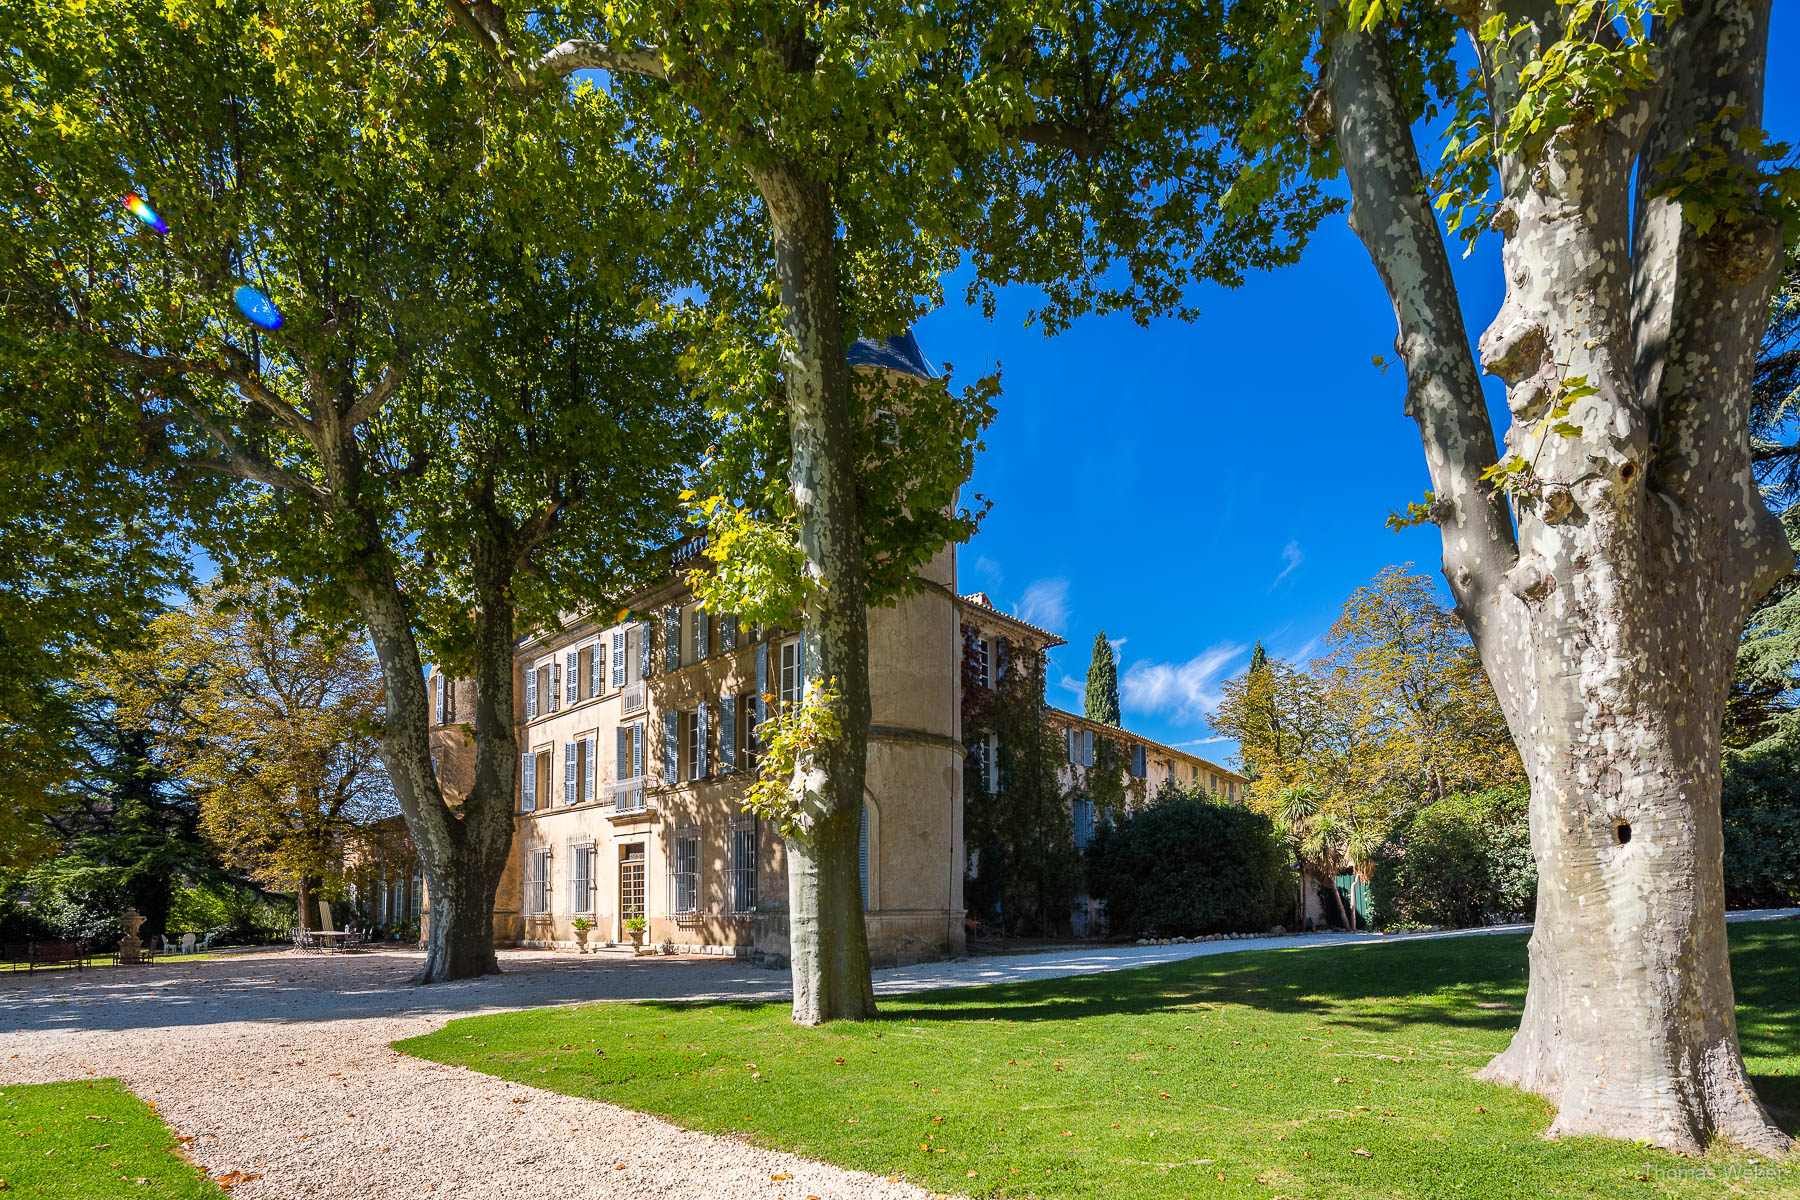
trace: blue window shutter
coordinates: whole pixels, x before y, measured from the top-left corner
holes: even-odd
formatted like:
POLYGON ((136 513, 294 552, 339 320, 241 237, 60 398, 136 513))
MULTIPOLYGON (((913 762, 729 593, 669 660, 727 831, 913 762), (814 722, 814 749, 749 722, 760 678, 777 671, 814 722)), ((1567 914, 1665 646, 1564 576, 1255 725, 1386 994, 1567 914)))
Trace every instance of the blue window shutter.
POLYGON ((552 654, 549 665, 550 669, 549 682, 549 693, 547 697, 539 697, 547 711, 553 713, 558 711, 561 686, 561 665, 552 654))
POLYGON ((721 773, 726 774, 733 772, 736 767, 736 699, 734 695, 726 694, 719 698, 720 721, 719 738, 719 757, 721 773))
POLYGON ((537 674, 535 668, 528 664, 524 670, 525 698, 525 715, 528 720, 537 715, 537 674))
POLYGON ((709 764, 709 735, 708 703, 703 699, 698 702, 696 714, 697 754, 697 777, 704 778, 710 775, 709 764))
POLYGON ((639 622, 640 634, 640 679, 646 679, 651 675, 652 659, 652 626, 649 621, 639 622))
POLYGON ((644 723, 640 721, 632 724, 632 759, 631 764, 633 777, 641 777, 644 773, 645 768, 644 761, 644 723))
POLYGON ((669 606, 664 612, 665 669, 673 671, 680 667, 680 610, 678 606, 669 606))
POLYGON ((566 655, 565 686, 565 702, 572 704, 578 702, 580 682, 579 675, 579 651, 569 651, 566 655))
POLYGON ((769 691, 769 645, 767 641, 757 643, 755 651, 755 692, 753 705, 756 725, 759 731, 766 718, 766 696, 769 691))
POLYGON ((1082 765, 1091 766, 1095 764, 1095 747, 1094 734, 1092 730, 1084 730, 1082 736, 1083 740, 1082 751, 1082 765))
POLYGON ((536 755, 526 751, 521 760, 521 811, 531 811, 535 810, 536 794, 536 755))
POLYGON ((621 782, 632 777, 630 734, 629 727, 621 725, 616 729, 616 770, 615 781, 621 782))
POLYGON ((601 641, 596 641, 592 649, 590 663, 589 696, 599 696, 603 690, 602 682, 604 674, 604 656, 605 644, 601 641))
POLYGON ((664 712, 664 784, 674 785, 678 779, 678 712, 672 710, 664 712))
POLYGON ((585 753, 584 758, 582 799, 591 800, 595 798, 597 737, 591 736, 584 739, 585 753))
POLYGON ((577 799, 578 769, 578 750, 576 742, 570 741, 565 746, 564 804, 574 804, 577 799))
POLYGON ((440 672, 435 681, 436 717, 435 724, 445 724, 445 709, 446 681, 440 672))
POLYGON ((816 637, 803 630, 798 634, 800 678, 800 695, 803 702, 807 693, 806 682, 815 666, 814 660, 817 653, 816 637))
POLYGON ((626 665, 626 632, 622 627, 612 632, 612 651, 611 686, 615 689, 623 687, 625 683, 626 665))
POLYGON ((725 615, 720 618, 719 631, 722 651, 732 651, 736 649, 738 629, 738 617, 734 615, 725 615))
POLYGON ((866 911, 869 903, 868 886, 869 848, 868 835, 868 809, 865 801, 861 808, 858 852, 860 885, 863 905, 866 911))
POLYGON ((709 617, 704 607, 696 606, 694 616, 696 631, 696 657, 702 660, 710 656, 709 617))

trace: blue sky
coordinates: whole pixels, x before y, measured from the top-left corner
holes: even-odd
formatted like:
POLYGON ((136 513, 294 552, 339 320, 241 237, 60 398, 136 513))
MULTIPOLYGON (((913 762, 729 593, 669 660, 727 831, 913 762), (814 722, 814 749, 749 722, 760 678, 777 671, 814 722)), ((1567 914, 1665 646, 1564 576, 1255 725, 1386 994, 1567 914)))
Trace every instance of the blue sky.
MULTIPOLYGON (((1054 340, 1024 326, 1029 295, 1008 295, 992 321, 956 302, 926 317, 916 328, 922 349, 967 382, 999 363, 1005 390, 971 487, 994 501, 993 511, 959 560, 962 591, 986 590, 998 605, 1067 637, 1050 670, 1050 702, 1077 709, 1094 636, 1101 629, 1117 644, 1125 725, 1145 735, 1226 762, 1235 746, 1213 739, 1206 720, 1221 681, 1242 670, 1259 637, 1273 656, 1304 658, 1333 621, 1346 595, 1388 565, 1410 561, 1437 579, 1440 550, 1436 528, 1387 531, 1385 518, 1429 487, 1416 429, 1403 413, 1404 375, 1397 365, 1383 374, 1371 360, 1393 357, 1394 315, 1365 252, 1340 216, 1329 219, 1297 266, 1249 279, 1241 289, 1201 288, 1199 321, 1138 327, 1127 317, 1087 319, 1054 340)), ((1800 6, 1776 5, 1766 124, 1776 140, 1800 141, 1800 83, 1790 68, 1800 47, 1800 6)), ((1469 334, 1478 338, 1502 299, 1496 238, 1488 237, 1458 268, 1469 334)), ((1504 417, 1503 391, 1490 379, 1490 407, 1504 417)))

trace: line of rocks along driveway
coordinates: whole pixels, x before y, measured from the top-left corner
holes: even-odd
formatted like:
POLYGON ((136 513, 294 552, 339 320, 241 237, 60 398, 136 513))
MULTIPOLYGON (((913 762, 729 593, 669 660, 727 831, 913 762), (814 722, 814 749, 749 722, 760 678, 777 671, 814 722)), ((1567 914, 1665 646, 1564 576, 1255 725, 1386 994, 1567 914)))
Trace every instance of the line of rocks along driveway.
MULTIPOLYGON (((783 999, 788 994, 788 975, 719 959, 635 960, 516 951, 502 953, 505 976, 419 988, 407 986, 419 954, 382 950, 348 957, 302 957, 282 952, 138 968, 7 976, 0 984, 0 1085, 117 1076, 150 1103, 188 1144, 191 1157, 215 1176, 235 1170, 261 1176, 234 1189, 234 1196, 406 1200, 442 1197, 636 1198, 922 1198, 915 1187, 692 1131, 606 1104, 508 1083, 475 1072, 401 1056, 388 1043, 430 1031, 454 1016, 604 999, 783 999)), ((1385 940, 1367 936, 1305 935, 1172 946, 1111 946, 923 965, 875 973, 880 994, 1109 971, 1237 950, 1385 940)), ((1784 912, 1732 915, 1736 919, 1797 915, 1784 912)))

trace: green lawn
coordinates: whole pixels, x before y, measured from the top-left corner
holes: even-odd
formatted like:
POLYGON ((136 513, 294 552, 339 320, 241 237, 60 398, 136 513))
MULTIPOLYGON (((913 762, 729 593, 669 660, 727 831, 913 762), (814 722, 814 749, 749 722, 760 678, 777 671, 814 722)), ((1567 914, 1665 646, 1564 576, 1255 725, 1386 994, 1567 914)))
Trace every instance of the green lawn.
MULTIPOLYGON (((453 1020, 441 1033, 395 1043, 404 1052, 571 1094, 588 1096, 846 1166, 905 1177, 934 1189, 983 1196, 1137 1198, 1236 1196, 1331 1197, 1800 1196, 1800 1163, 1778 1166, 1720 1150, 1703 1164, 1627 1143, 1597 1139, 1541 1140, 1552 1114, 1544 1101, 1470 1078, 1509 1039, 1525 989, 1524 936, 1493 936, 1226 954, 1126 972, 1033 983, 913 994, 882 1001, 882 1021, 804 1029, 789 1023, 787 1005, 613 1003, 453 1020)), ((1800 1114, 1800 922, 1734 926, 1731 936, 1746 1055, 1760 1093, 1792 1131, 1800 1114)))
POLYGON ((158 1116, 116 1079, 103 1080, 0 1087, 0 1186, 9 1196, 57 1198, 61 1200, 107 1200, 112 1197, 219 1198, 225 1193, 180 1154, 176 1138, 158 1116))

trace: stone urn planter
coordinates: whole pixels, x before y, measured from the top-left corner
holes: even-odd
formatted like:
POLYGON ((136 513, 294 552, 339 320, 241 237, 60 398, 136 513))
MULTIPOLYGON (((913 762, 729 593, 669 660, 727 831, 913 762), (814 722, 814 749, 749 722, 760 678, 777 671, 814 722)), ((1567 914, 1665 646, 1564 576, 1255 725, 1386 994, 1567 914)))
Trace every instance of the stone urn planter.
POLYGON ((640 954, 644 953, 644 943, 647 927, 647 923, 644 918, 634 916, 625 921, 625 931, 635 953, 640 954))
POLYGON ((577 945, 578 953, 585 954, 588 950, 588 940, 592 926, 591 922, 582 918, 577 918, 571 925, 577 945))

